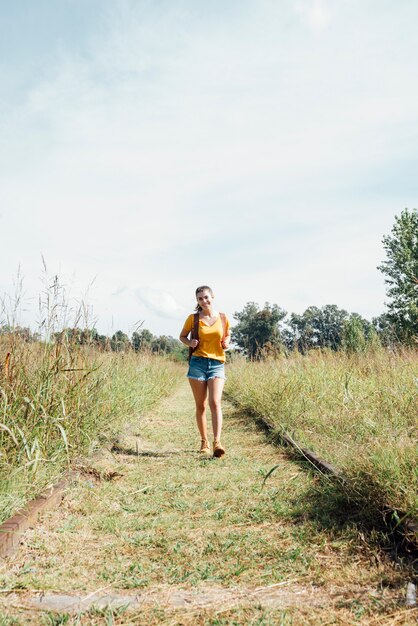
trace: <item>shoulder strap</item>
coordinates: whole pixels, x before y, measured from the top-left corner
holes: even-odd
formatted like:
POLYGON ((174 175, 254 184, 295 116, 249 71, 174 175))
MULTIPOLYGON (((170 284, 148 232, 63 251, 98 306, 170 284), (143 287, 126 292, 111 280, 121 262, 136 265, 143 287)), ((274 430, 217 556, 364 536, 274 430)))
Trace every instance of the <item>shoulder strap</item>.
MULTIPOLYGON (((199 312, 196 312, 194 315, 192 331, 191 332, 191 339, 199 339, 199 312)), ((189 347, 189 352, 188 361, 190 362, 191 357, 196 348, 193 348, 189 347)))
POLYGON ((199 339, 199 312, 196 312, 194 315, 193 329, 192 334, 192 338, 197 339, 199 339))

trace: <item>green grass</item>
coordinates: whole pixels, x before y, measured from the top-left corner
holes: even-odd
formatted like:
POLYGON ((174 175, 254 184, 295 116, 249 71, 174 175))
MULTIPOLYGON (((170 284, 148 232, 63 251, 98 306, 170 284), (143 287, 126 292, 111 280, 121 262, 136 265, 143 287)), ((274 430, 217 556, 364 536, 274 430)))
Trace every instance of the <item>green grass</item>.
POLYGON ((315 451, 318 455, 342 469, 348 480, 344 488, 347 497, 374 511, 393 509, 411 517, 418 517, 417 428, 418 404, 418 352, 405 350, 394 353, 382 349, 364 354, 350 355, 344 353, 312 352, 306 356, 295 354, 287 358, 255 363, 239 359, 229 366, 226 392, 229 398, 243 410, 256 417, 265 417, 273 432, 288 432, 301 445, 315 451))
MULTIPOLYGON (((228 454, 222 459, 202 461, 197 452, 200 441, 194 418, 194 403, 186 380, 174 393, 162 401, 155 409, 134 419, 122 438, 116 452, 105 451, 92 462, 97 474, 81 473, 67 491, 61 507, 45 514, 39 526, 26 533, 24 544, 11 560, 5 559, 0 568, 0 605, 10 606, 9 616, 19 615, 19 608, 10 608, 13 596, 19 606, 39 590, 49 593, 88 593, 100 590, 145 598, 143 607, 120 613, 92 609, 82 616, 82 624, 136 624, 285 624, 356 623, 356 615, 385 617, 388 612, 401 610, 405 580, 410 580, 411 572, 392 563, 375 545, 368 544, 354 523, 329 519, 316 499, 317 476, 301 469, 267 441, 254 422, 236 412, 228 402, 224 403, 225 422, 223 440, 228 454), (189 598, 209 595, 214 600, 206 609, 191 604, 176 610, 168 600, 171 593, 189 592, 189 598), (286 597, 283 606, 267 606, 253 590, 276 585, 279 598, 286 597), (310 606, 304 595, 314 586, 320 606, 310 606), (280 467, 261 490, 263 478, 274 463, 280 467), (99 477, 113 473, 119 475, 111 480, 99 477), (336 597, 342 606, 335 607, 336 597)), ((26 624, 32 613, 26 608, 26 624)), ((67 623, 78 623, 73 615, 67 623)))
POLYGON ((117 435, 125 423, 135 415, 147 410, 172 390, 179 381, 182 371, 181 366, 161 358, 133 353, 101 353, 88 346, 76 346, 69 343, 28 343, 13 335, 5 335, 0 338, 0 363, 5 364, 7 352, 11 354, 8 366, 4 365, 0 371, 0 520, 5 520, 29 499, 37 495, 47 485, 55 482, 66 468, 78 457, 89 454, 117 435))

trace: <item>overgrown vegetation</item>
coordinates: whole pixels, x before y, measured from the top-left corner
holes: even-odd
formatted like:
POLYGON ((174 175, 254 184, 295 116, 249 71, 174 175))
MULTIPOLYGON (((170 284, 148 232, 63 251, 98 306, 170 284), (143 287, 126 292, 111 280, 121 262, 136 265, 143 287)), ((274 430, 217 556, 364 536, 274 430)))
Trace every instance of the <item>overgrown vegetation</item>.
POLYGON ((118 333, 103 341, 88 318, 90 311, 83 303, 70 307, 70 300, 57 276, 49 276, 44 262, 44 288, 39 298, 39 323, 35 332, 19 323, 23 302, 22 278, 18 272, 14 296, 5 295, 0 302, 0 522, 56 480, 75 458, 89 454, 122 429, 124 423, 145 411, 163 397, 169 394, 181 378, 182 370, 172 359, 159 356, 164 351, 150 347, 138 350, 129 342, 120 349, 118 333))
MULTIPOLYGON (((82 474, 68 491, 61 507, 45 517, 41 526, 27 534, 25 544, 13 558, 0 563, 0 589, 11 591, 0 594, 0 612, 3 605, 14 617, 29 598, 45 594, 36 607, 36 624, 44 614, 50 594, 69 593, 91 598, 93 592, 139 598, 140 605, 114 620, 119 624, 213 625, 218 624, 362 624, 403 622, 405 582, 413 576, 410 569, 394 563, 376 546, 377 534, 369 538, 355 526, 346 507, 333 515, 325 511, 317 492, 317 476, 301 470, 266 442, 264 432, 225 402, 225 439, 227 453, 223 459, 198 460, 199 436, 192 416, 193 402, 186 380, 176 393, 148 414, 137 429, 124 436, 117 454, 104 453, 92 463, 98 474, 118 472, 118 480, 95 479, 93 485, 82 474), (281 465, 262 489, 263 480, 273 463, 281 465), (281 620, 283 610, 289 619, 281 620)), ((82 624, 104 624, 110 621, 94 621, 98 614, 93 607, 79 618, 82 624)), ((26 607, 24 621, 32 614, 26 607)))
POLYGON ((403 514, 418 518, 418 478, 416 460, 418 456, 417 433, 418 397, 417 391, 418 361, 416 351, 404 349, 395 352, 380 349, 363 353, 350 353, 326 351, 312 351, 305 357, 296 352, 289 356, 258 362, 249 362, 239 357, 229 365, 226 395, 244 410, 267 419, 273 430, 289 432, 298 443, 316 452, 325 459, 341 468, 348 480, 343 489, 348 497, 374 512, 394 509, 401 518, 403 514))
POLYGON ((91 452, 121 429, 124 422, 145 410, 171 391, 180 378, 181 372, 174 362, 151 355, 131 353, 101 353, 91 346, 80 346, 66 340, 59 342, 40 341, 29 343, 13 332, 0 337, 0 404, 1 408, 0 429, 0 520, 4 520, 27 500, 56 478, 75 457, 91 452))
MULTIPOLYGON (((120 329, 111 336, 99 334, 96 328, 76 327, 67 327, 62 330, 54 332, 53 340, 57 343, 65 341, 75 345, 94 347, 103 352, 127 352, 132 350, 136 352, 159 354, 170 357, 177 361, 187 361, 187 351, 180 341, 170 336, 163 335, 156 336, 146 329, 133 331, 131 338, 120 329)), ((43 336, 38 332, 34 332, 28 327, 5 324, 0 324, 0 336, 12 334, 19 337, 28 343, 40 341, 43 336)))

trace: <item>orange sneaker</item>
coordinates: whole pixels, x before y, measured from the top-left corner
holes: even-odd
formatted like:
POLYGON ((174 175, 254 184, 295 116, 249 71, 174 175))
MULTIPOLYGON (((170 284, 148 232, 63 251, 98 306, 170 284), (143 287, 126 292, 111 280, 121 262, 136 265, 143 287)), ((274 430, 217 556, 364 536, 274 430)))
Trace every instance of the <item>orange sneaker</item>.
POLYGON ((207 440, 202 439, 201 441, 201 445, 199 453, 202 458, 206 458, 210 456, 210 451, 209 444, 207 440))
POLYGON ((219 458, 225 455, 225 450, 223 446, 221 444, 219 440, 215 440, 213 444, 213 456, 217 458, 219 458))

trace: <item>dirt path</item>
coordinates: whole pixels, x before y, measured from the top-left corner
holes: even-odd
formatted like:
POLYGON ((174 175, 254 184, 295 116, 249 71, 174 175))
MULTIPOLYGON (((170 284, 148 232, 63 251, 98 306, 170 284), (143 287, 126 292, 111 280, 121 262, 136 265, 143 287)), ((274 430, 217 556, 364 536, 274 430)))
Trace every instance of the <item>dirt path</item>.
POLYGON ((370 547, 354 527, 338 527, 326 516, 316 498, 315 479, 274 449, 253 423, 236 414, 231 406, 225 403, 224 443, 228 450, 225 458, 201 461, 196 452, 199 442, 193 416, 193 401, 186 381, 171 399, 165 400, 156 410, 137 421, 112 453, 103 454, 92 466, 84 466, 58 510, 45 514, 38 527, 26 533, 20 551, 0 565, 0 624, 304 624, 414 624, 414 613, 402 607, 408 573, 399 569, 378 550, 370 547), (264 474, 278 462, 280 466, 260 491, 264 474))

